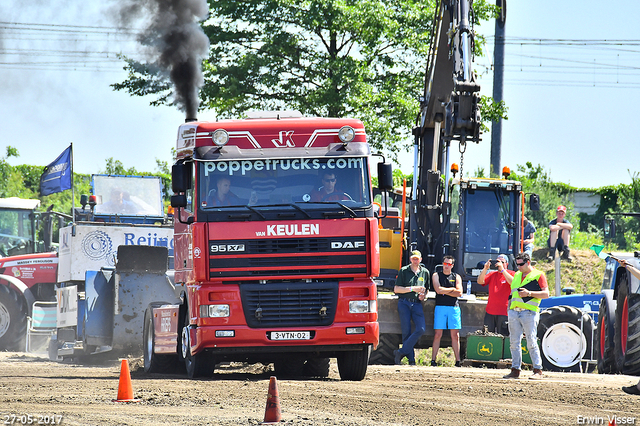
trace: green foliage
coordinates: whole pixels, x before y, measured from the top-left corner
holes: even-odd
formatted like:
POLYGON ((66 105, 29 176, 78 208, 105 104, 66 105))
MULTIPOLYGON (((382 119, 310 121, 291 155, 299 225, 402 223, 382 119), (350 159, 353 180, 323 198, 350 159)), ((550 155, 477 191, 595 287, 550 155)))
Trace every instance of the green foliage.
MULTIPOLYGON (((365 125, 370 143, 374 149, 388 152, 393 160, 406 142, 419 109, 418 98, 424 90, 424 71, 429 50, 435 1, 364 0, 356 2, 346 2, 342 0, 259 0, 240 2, 226 0, 209 2, 210 16, 202 26, 210 41, 210 57, 202 64, 205 81, 200 93, 202 109, 211 109, 221 118, 240 117, 249 110, 298 110, 305 115, 360 118, 365 125)), ((111 87, 139 96, 155 95, 152 105, 171 104, 172 92, 166 72, 154 64, 143 64, 127 60, 128 79, 111 87)), ((484 0, 477 0, 474 4, 474 22, 488 19, 495 14, 496 8, 484 0)), ((481 53, 481 43, 476 43, 477 53, 481 53)))
POLYGON ((508 108, 504 101, 496 102, 493 98, 482 95, 480 101, 480 111, 482 120, 481 127, 482 131, 485 132, 489 131, 489 128, 486 123, 499 121, 501 119, 508 120, 507 111, 508 113, 508 108))
MULTIPOLYGON (((73 180, 73 191, 69 190, 45 196, 39 196, 40 177, 44 170, 44 166, 22 165, 12 166, 5 160, 10 157, 19 157, 19 153, 15 148, 8 146, 5 157, 0 158, 0 198, 17 197, 25 199, 39 199, 41 203, 41 210, 43 211, 49 208, 60 213, 71 214, 72 206, 79 207, 81 194, 91 194, 91 175, 74 173, 73 180)), ((134 167, 126 169, 119 160, 108 158, 105 163, 105 169, 97 172, 101 174, 124 175, 159 176, 162 180, 164 188, 163 196, 166 205, 169 201, 171 181, 170 169, 167 163, 156 159, 158 171, 154 173, 146 172, 138 173, 134 167)))
POLYGON ((555 213, 556 209, 559 205, 565 205, 567 208, 567 218, 572 224, 576 225, 573 212, 573 204, 571 201, 571 195, 577 190, 565 184, 552 182, 548 174, 541 165, 534 166, 528 161, 525 166, 517 165, 517 171, 512 171, 510 178, 521 182, 528 202, 530 194, 537 194, 540 198, 540 210, 537 211, 525 210, 525 216, 532 221, 538 230, 536 233, 536 240, 540 241, 540 232, 542 228, 546 228, 549 222, 556 217, 555 213))

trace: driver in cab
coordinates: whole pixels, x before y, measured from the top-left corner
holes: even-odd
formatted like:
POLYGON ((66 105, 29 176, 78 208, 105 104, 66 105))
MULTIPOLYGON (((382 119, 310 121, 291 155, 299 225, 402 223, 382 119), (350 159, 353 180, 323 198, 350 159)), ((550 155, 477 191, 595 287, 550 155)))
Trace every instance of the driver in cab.
POLYGON ((352 198, 346 193, 336 189, 336 185, 337 179, 335 173, 329 172, 325 172, 323 175, 322 182, 323 186, 314 191, 311 195, 311 201, 314 202, 333 201, 352 200, 352 198))

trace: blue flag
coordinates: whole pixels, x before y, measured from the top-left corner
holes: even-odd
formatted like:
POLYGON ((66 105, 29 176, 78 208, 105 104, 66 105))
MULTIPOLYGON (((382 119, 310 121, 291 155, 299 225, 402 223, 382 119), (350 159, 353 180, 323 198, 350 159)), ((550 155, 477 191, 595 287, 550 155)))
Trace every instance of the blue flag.
POLYGON ((41 196, 57 193, 72 188, 72 174, 71 170, 72 152, 72 146, 71 146, 61 153, 59 157, 47 166, 41 176, 40 181, 40 192, 41 196))

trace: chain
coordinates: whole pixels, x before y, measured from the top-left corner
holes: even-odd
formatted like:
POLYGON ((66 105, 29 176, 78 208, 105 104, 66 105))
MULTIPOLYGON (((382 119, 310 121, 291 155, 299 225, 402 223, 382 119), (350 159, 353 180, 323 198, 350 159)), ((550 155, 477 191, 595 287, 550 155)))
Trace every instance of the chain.
MULTIPOLYGON (((464 154, 466 150, 466 141, 462 141, 459 145, 460 159, 460 171, 459 169, 460 177, 460 183, 463 177, 463 172, 464 154)), ((462 184, 459 187, 459 198, 458 215, 459 217, 464 214, 463 203, 462 188, 462 184)))

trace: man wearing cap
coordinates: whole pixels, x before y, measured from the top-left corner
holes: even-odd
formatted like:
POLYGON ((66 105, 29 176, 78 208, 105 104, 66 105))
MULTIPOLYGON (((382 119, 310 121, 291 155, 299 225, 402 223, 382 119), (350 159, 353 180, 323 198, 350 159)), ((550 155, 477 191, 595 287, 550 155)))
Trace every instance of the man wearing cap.
POLYGON ((420 251, 415 250, 410 253, 410 264, 400 269, 394 288, 394 293, 398 295, 398 311, 401 323, 402 337, 402 347, 394 352, 394 361, 396 365, 400 365, 403 358, 407 357, 410 365, 415 365, 415 361, 414 346, 422 335, 426 330, 426 326, 423 308, 422 301, 430 284, 430 275, 428 269, 421 264, 422 257, 420 251), (411 321, 413 321, 414 327, 413 333, 412 330, 411 321))
POLYGON ((489 294, 484 319, 484 323, 487 327, 488 331, 498 333, 504 335, 508 335, 507 319, 508 305, 508 300, 511 293, 511 288, 509 283, 504 276, 507 274, 513 276, 516 272, 507 269, 509 263, 506 255, 500 254, 495 261, 489 259, 485 264, 480 274, 477 279, 478 284, 488 287, 489 294), (494 271, 488 271, 493 261, 498 269, 494 271))
POLYGON ((560 254, 561 252, 561 258, 568 261, 572 261, 569 248, 570 236, 570 232, 574 226, 566 219, 566 207, 562 205, 559 205, 556 211, 556 219, 554 219, 549 223, 550 235, 549 233, 548 246, 549 250, 548 259, 552 261, 555 257, 556 248, 560 254))

